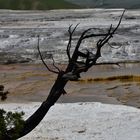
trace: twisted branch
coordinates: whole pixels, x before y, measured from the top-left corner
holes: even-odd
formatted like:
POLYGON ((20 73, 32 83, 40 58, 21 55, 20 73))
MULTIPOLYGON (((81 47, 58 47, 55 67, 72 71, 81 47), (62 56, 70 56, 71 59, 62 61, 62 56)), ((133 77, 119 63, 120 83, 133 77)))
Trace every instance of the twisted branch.
POLYGON ((40 55, 40 58, 42 62, 45 66, 50 72, 58 74, 60 71, 60 69, 55 65, 55 61, 54 60, 52 55, 53 65, 57 70, 58 71, 55 71, 49 68, 49 67, 44 60, 40 50, 39 43, 39 39, 40 41, 39 36, 38 34, 38 43, 37 47, 39 55, 40 55))

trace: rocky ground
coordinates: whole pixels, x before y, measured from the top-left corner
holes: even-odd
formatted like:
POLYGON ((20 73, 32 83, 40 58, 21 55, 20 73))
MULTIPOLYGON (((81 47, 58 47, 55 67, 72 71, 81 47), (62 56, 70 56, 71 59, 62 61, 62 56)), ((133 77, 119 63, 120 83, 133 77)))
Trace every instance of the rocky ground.
MULTIPOLYGON (((87 72, 82 74, 82 78, 77 82, 69 82, 65 88, 67 94, 61 97, 58 102, 60 103, 87 102, 93 102, 93 101, 105 103, 118 104, 122 104, 134 106, 139 108, 140 106, 140 63, 125 64, 121 63, 120 67, 115 65, 102 66, 98 66, 94 67, 87 72)), ((21 64, 19 65, 16 64, 12 65, 0 65, 0 76, 1 84, 5 86, 5 91, 9 91, 8 97, 6 102, 38 102, 42 101, 47 98, 49 92, 56 78, 56 75, 51 73, 47 71, 43 64, 21 64)), ((60 66, 63 70, 65 67, 65 65, 60 66)))
MULTIPOLYGON (((68 28, 72 23, 74 27, 77 23, 81 23, 75 32, 74 37, 73 46, 76 42, 76 41, 83 30, 92 27, 94 32, 105 32, 111 24, 117 25, 118 21, 123 10, 121 9, 82 9, 80 10, 63 10, 41 11, 22 11, 0 10, 0 80, 0 84, 4 85, 6 89, 10 92, 7 102, 43 101, 47 95, 56 77, 56 76, 46 71, 43 65, 39 64, 40 60, 37 50, 37 35, 40 35, 40 46, 43 56, 46 60, 46 62, 51 63, 49 58, 53 55, 57 64, 62 65, 59 67, 65 67, 67 61, 67 57, 65 52, 69 37, 67 32, 68 28)), ((70 82, 66 87, 68 94, 62 97, 59 102, 95 101, 106 103, 125 104, 140 107, 140 62, 139 64, 140 56, 140 17, 139 10, 127 10, 123 18, 121 25, 113 39, 110 42, 111 46, 119 49, 114 49, 107 45, 102 51, 102 56, 99 60, 99 62, 119 62, 121 66, 100 66, 94 67, 78 82, 70 82)), ((94 39, 91 39, 84 41, 81 47, 82 50, 89 49, 94 50, 98 38, 94 39)))
MULTIPOLYGON (((82 31, 88 28, 92 27, 94 33, 101 33, 106 32, 110 25, 113 24, 113 28, 117 24, 123 9, 81 9, 79 10, 63 10, 41 11, 18 11, 4 10, 0 10, 0 63, 3 64, 16 63, 35 62, 39 61, 38 53, 36 48, 37 44, 37 35, 40 35, 40 44, 41 50, 45 58, 49 58, 53 54, 56 61, 62 63, 67 61, 67 57, 65 53, 67 43, 69 37, 67 32, 68 28, 72 23, 74 27, 77 23, 81 23, 74 35, 73 47, 76 42, 78 38, 82 31)), ((110 43, 112 46, 117 48, 120 47, 119 49, 112 49, 107 45, 102 51, 102 56, 104 57, 99 60, 102 61, 140 61, 140 49, 139 45, 140 35, 140 17, 139 10, 126 10, 123 20, 119 29, 117 33, 111 41, 110 43)), ((87 49, 91 49, 94 51, 95 46, 98 38, 94 38, 83 42, 82 47, 81 45, 82 50, 87 49)))

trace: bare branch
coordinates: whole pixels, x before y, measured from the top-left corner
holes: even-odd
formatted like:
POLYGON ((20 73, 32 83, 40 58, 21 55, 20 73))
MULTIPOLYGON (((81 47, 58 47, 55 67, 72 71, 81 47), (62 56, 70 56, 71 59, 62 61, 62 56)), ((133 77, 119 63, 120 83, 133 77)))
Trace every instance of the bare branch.
POLYGON ((49 67, 45 62, 41 53, 39 46, 39 39, 40 39, 38 34, 38 43, 37 48, 42 62, 49 71, 54 73, 58 74, 59 72, 53 70, 49 68, 49 67))
POLYGON ((77 73, 85 72, 86 71, 91 67, 96 64, 97 59, 101 56, 101 49, 113 36, 113 35, 118 28, 122 20, 122 18, 124 14, 125 10, 124 10, 122 14, 118 24, 117 25, 115 29, 112 28, 112 24, 110 27, 107 33, 105 34, 94 34, 86 35, 86 33, 92 29, 92 28, 85 30, 80 37, 78 41, 72 57, 72 63, 75 64, 77 64, 77 60, 79 56, 78 50, 83 39, 89 38, 92 37, 101 36, 105 36, 101 39, 99 39, 96 45, 97 45, 97 49, 95 55, 93 53, 92 57, 92 59, 89 54, 90 54, 89 51, 85 57, 86 61, 83 66, 83 64, 81 64, 77 65, 79 66, 75 65, 75 66, 73 65, 73 67, 71 66, 70 65, 71 69, 74 69, 74 72, 77 73))
POLYGON ((72 26, 73 25, 70 25, 68 30, 69 36, 69 41, 67 47, 67 52, 66 50, 67 54, 67 55, 70 62, 71 57, 70 56, 70 52, 71 46, 72 36, 79 24, 78 24, 73 28, 75 29, 71 30, 72 26))
POLYGON ((92 33, 88 35, 85 35, 86 33, 95 28, 91 28, 86 30, 85 30, 80 37, 77 43, 75 50, 77 51, 79 48, 83 40, 89 38, 93 37, 106 36, 108 34, 104 33, 106 34, 96 34, 92 33))
POLYGON ((119 27, 120 25, 125 12, 125 10, 123 10, 123 12, 121 16, 118 24, 114 30, 113 33, 114 31, 113 35, 119 27))
POLYGON ((58 71, 58 72, 62 71, 55 65, 55 61, 52 55, 51 59, 52 57, 53 65, 58 71))
POLYGON ((109 39, 113 37, 113 35, 116 31, 120 25, 120 24, 122 20, 122 18, 124 14, 125 10, 124 10, 117 25, 115 29, 111 32, 112 28, 112 24, 110 27, 107 35, 101 40, 100 39, 98 43, 97 41, 97 48, 104 46, 107 42, 108 44, 109 39))
POLYGON ((97 49, 94 61, 88 66, 90 67, 95 64, 97 59, 101 56, 101 50, 102 46, 104 46, 107 42, 108 44, 108 42, 113 36, 113 35, 120 25, 120 24, 122 20, 122 18, 124 14, 125 10, 124 10, 119 21, 119 22, 114 30, 111 32, 112 28, 112 24, 110 27, 107 34, 104 38, 99 40, 97 43, 97 49))

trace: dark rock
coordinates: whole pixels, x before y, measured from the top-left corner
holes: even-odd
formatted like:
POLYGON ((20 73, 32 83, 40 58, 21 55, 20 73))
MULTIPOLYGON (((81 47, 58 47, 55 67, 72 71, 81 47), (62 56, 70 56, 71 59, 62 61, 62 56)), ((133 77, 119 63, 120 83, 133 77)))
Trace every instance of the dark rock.
POLYGON ((4 86, 2 85, 0 85, 0 92, 4 90, 4 86))

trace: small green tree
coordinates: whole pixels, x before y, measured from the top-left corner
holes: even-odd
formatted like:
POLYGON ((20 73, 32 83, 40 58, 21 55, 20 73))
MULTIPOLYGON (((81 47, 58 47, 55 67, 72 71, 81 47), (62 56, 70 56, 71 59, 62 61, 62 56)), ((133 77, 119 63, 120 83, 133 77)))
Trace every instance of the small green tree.
MULTIPOLYGON (((23 128, 24 124, 24 122, 23 118, 24 112, 19 112, 21 113, 15 112, 14 113, 10 111, 11 112, 6 112, 5 110, 1 109, 0 110, 0 140, 10 140, 8 139, 16 140, 17 137, 19 137, 20 132, 23 128), (13 127, 15 129, 14 133, 11 133, 9 137, 9 133, 8 135, 10 129, 10 133, 13 130, 13 127), (7 139, 6 137, 7 135, 7 139)), ((0 93, 1 99, 2 101, 6 99, 7 98, 7 94, 9 93, 8 91, 4 91, 4 86, 2 85, 0 85, 0 93)))
POLYGON ((9 129, 11 132, 13 127, 16 131, 15 130, 13 134, 12 132, 12 136, 10 133, 10 136, 12 140, 17 140, 15 139, 19 136, 20 132, 22 129, 24 125, 24 121, 23 118, 24 112, 19 112, 21 113, 17 112, 12 113, 14 112, 6 112, 5 110, 1 109, 0 110, 0 140, 5 140, 5 133, 8 137, 8 133, 9 129))

